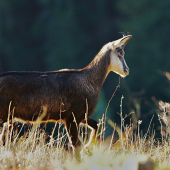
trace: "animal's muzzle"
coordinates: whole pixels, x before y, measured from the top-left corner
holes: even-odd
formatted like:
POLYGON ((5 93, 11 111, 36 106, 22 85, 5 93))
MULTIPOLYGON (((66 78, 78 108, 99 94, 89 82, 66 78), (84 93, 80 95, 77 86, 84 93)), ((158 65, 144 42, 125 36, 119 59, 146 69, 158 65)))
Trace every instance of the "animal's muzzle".
POLYGON ((130 68, 126 68, 122 71, 124 71, 125 75, 128 75, 130 70, 128 69, 130 68))

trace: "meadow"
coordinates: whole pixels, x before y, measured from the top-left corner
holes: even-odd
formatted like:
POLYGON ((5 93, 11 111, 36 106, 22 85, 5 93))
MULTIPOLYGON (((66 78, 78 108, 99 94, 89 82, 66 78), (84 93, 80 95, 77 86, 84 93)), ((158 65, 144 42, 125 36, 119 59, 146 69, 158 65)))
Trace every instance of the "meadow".
MULTIPOLYGON (((107 121, 113 128, 113 134, 104 141, 105 130, 107 130, 105 126, 105 114, 99 121, 99 130, 95 138, 93 138, 92 143, 86 148, 83 147, 88 140, 88 135, 91 131, 85 128, 84 135, 81 136, 81 144, 75 151, 75 155, 73 152, 67 141, 67 135, 64 129, 60 130, 62 125, 58 124, 60 128, 56 129, 56 123, 50 136, 50 140, 47 142, 45 138, 46 134, 44 128, 40 127, 40 122, 41 116, 27 131, 23 136, 20 136, 20 131, 14 131, 13 127, 7 129, 6 133, 7 135, 6 142, 4 146, 1 143, 0 150, 0 169, 5 170, 11 169, 14 170, 65 170, 79 169, 84 170, 122 170, 126 169, 133 170, 164 170, 169 169, 170 163, 169 164, 170 156, 170 147, 168 142, 170 130, 170 119, 168 114, 170 110, 170 104, 166 103, 160 102, 160 113, 157 118, 160 120, 161 134, 162 138, 158 140, 154 138, 154 130, 149 126, 146 134, 142 134, 140 131, 140 125, 143 121, 137 120, 137 129, 134 134, 133 124, 128 125, 124 125, 124 121, 127 116, 123 117, 120 109, 121 127, 116 126, 116 124, 110 120, 107 121), (58 130, 59 132, 58 136, 54 136, 54 130, 58 130), (114 140, 116 136, 119 136, 118 140, 114 140), (66 145, 69 148, 65 149, 66 145)), ((22 124, 21 130, 24 126, 22 124)))

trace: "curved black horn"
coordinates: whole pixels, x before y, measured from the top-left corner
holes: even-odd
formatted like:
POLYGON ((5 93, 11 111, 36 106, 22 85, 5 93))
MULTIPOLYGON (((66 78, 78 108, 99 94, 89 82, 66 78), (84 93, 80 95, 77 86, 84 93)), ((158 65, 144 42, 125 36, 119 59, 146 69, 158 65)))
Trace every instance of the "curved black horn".
POLYGON ((126 31, 124 32, 128 35, 130 35, 130 33, 126 31))
POLYGON ((117 32, 120 33, 124 36, 126 36, 125 32, 117 32))

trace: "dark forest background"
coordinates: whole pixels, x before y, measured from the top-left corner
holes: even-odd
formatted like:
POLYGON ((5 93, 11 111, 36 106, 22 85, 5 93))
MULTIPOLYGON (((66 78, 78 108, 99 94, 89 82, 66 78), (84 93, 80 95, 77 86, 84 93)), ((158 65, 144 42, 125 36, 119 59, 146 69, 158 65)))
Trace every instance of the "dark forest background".
MULTIPOLYGON (((85 0, 77 1, 79 0, 26 0, 22 1, 18 0, 0 0, 0 72, 11 71, 50 71, 65 68, 81 68, 86 66, 93 58, 104 44, 122 37, 119 31, 127 31, 131 33, 133 37, 129 42, 125 49, 126 54, 125 58, 130 70, 130 74, 125 79, 121 79, 120 87, 110 104, 107 117, 119 124, 120 120, 118 113, 120 112, 120 104, 121 96, 124 95, 123 104, 123 115, 134 112, 137 119, 143 120, 141 127, 144 131, 147 129, 153 115, 154 115, 154 125, 159 126, 157 114, 158 112, 158 101, 162 100, 166 102, 170 102, 170 82, 166 76, 170 69, 170 0, 145 0, 141 1, 127 0, 121 0, 117 1, 109 0, 95 0, 91 1, 85 0)), ((114 73, 110 73, 103 86, 97 108, 93 117, 98 120, 105 111, 107 104, 119 81, 119 76, 114 73)), ((111 129, 108 124, 108 129, 107 134, 111 133, 111 129)))

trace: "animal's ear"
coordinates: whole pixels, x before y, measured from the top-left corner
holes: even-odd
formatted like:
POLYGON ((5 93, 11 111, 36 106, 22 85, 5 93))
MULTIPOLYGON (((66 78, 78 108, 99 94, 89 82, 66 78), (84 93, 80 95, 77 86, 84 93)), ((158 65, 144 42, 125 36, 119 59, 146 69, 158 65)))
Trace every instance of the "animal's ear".
POLYGON ((115 48, 119 48, 117 47, 123 46, 123 48, 124 48, 126 44, 127 44, 129 40, 132 36, 133 35, 128 35, 124 36, 121 38, 117 40, 113 41, 113 46, 114 44, 115 48))

